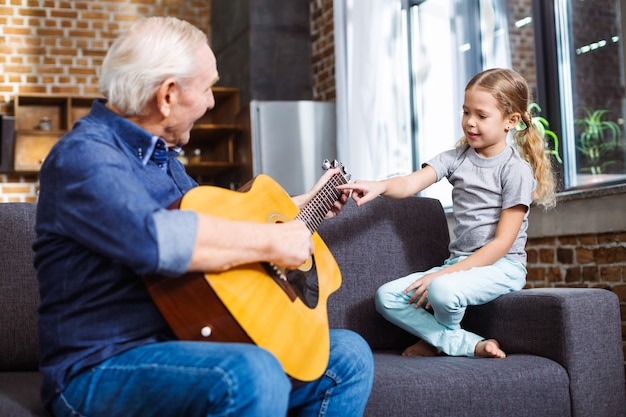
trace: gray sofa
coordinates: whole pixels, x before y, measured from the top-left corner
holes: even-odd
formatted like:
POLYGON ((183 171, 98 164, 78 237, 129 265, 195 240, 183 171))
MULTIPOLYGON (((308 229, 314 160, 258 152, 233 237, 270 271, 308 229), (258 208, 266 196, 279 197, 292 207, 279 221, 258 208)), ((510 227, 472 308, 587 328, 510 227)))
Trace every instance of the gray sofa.
POLYGON ((319 232, 335 256, 343 275, 343 286, 329 298, 330 326, 353 329, 363 335, 374 351, 375 365, 374 387, 366 409, 366 416, 389 417, 414 416, 444 417, 459 416, 484 417, 550 416, 601 417, 626 415, 624 373, 619 303, 615 294, 602 289, 533 289, 509 294, 485 305, 468 309, 464 326, 488 338, 496 338, 509 356, 503 360, 453 357, 406 358, 398 354, 416 339, 382 319, 376 312, 373 303, 373 294, 382 283, 415 271, 422 271, 439 264, 448 256, 447 246, 449 238, 447 223, 440 203, 436 200, 421 198, 394 200, 379 198, 361 207, 349 203, 339 217, 322 223, 319 232))
MULTIPOLYGON (((343 274, 343 286, 330 297, 328 306, 331 326, 350 328, 362 334, 370 344, 375 354, 375 375, 374 388, 366 410, 366 416, 543 416, 566 416, 593 417, 626 415, 624 371, 618 299, 612 292, 596 289, 554 289, 526 290, 504 296, 488 305, 468 309, 465 325, 487 337, 496 337, 510 356, 502 360, 448 357, 404 358, 398 352, 416 339, 381 319, 374 309, 372 298, 375 289, 382 283, 415 270, 422 270, 439 263, 447 256, 448 230, 441 205, 435 200, 416 198, 395 201, 381 198, 357 209, 351 202, 339 217, 323 222, 319 232, 335 255, 343 274)), ((39 400, 40 375, 37 370, 38 351, 36 330, 37 286, 32 261, 32 249, 35 205, 28 203, 0 203, 0 360, 0 417, 46 416, 39 400)))

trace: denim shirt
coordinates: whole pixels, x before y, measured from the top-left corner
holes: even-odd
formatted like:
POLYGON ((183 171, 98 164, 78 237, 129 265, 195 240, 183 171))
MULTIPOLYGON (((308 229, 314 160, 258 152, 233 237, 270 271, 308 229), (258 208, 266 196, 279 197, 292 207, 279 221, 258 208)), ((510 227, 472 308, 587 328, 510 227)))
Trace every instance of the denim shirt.
POLYGON ((152 301, 140 277, 143 273, 177 276, 185 272, 190 261, 196 236, 197 218, 195 212, 166 209, 197 183, 186 174, 183 166, 176 158, 177 151, 168 149, 164 141, 108 109, 102 100, 96 100, 87 116, 83 118, 52 148, 41 169, 36 228, 37 237, 33 246, 41 299, 39 310, 39 338, 42 354, 40 367, 44 374, 41 399, 46 404, 62 390, 72 376, 108 358, 132 347, 175 338, 152 301))

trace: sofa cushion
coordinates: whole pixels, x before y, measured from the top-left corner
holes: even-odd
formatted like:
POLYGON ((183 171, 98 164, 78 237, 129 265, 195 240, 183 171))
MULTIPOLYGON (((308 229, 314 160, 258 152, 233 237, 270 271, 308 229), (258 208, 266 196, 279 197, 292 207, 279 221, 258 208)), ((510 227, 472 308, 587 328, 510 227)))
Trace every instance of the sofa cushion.
POLYGON ((463 325, 468 329, 478 333, 487 338, 496 338, 507 353, 521 353, 541 356, 552 359, 567 369, 570 376, 570 388, 573 409, 581 416, 626 416, 626 404, 624 394, 624 366, 620 306, 619 300, 615 293, 604 289, 582 288, 535 288, 507 294, 487 304, 468 308, 463 325))
POLYGON ((33 252, 32 247, 35 237, 33 226, 35 222, 36 204, 32 203, 1 203, 0 208, 0 233, 3 237, 3 243, 0 247, 0 257, 2 264, 2 270, 0 274, 0 326, 2 333, 0 340, 0 370, 37 370, 39 356, 37 336, 37 310, 39 302, 39 296, 35 269, 33 265, 33 252))
POLYGON ((377 288, 384 283, 416 271, 423 271, 440 264, 448 257, 449 232, 444 212, 438 200, 417 197, 397 200, 380 197, 358 208, 351 199, 338 216, 322 223, 318 232, 333 254, 342 272, 342 287, 329 297, 328 306, 329 322, 331 327, 352 329, 362 335, 373 349, 397 349, 413 343, 415 338, 382 318, 374 309, 374 295, 377 288))
POLYGON ((569 378, 566 370, 556 362, 541 357, 529 355, 511 355, 504 359, 490 359, 459 357, 403 357, 396 352, 380 353, 374 354, 376 372, 373 389, 366 408, 365 416, 389 417, 410 416, 448 417, 453 416, 528 416, 559 417, 571 415, 569 391, 569 378))
POLYGON ((43 376, 40 372, 0 372, 0 416, 15 417, 29 416, 30 417, 45 417, 50 415, 44 409, 41 402, 39 394, 39 389, 43 376))

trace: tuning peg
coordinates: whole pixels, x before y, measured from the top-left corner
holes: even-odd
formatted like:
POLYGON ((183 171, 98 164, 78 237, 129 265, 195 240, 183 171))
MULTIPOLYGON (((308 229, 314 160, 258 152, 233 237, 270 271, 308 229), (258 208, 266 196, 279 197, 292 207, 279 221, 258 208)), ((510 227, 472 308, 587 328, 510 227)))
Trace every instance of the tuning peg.
POLYGON ((322 164, 322 168, 325 170, 327 170, 331 168, 341 168, 344 166, 339 161, 335 160, 334 159, 331 163, 328 159, 324 159, 323 163, 322 164))

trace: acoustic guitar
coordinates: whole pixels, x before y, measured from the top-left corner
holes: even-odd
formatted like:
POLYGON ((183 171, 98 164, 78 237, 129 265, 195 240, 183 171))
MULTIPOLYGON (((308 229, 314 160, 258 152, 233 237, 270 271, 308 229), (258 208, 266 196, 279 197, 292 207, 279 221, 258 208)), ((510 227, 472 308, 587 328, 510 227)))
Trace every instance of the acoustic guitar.
POLYGON ((316 231, 326 214, 342 193, 335 186, 347 183, 349 179, 340 163, 324 161, 324 168, 339 167, 341 172, 334 175, 300 212, 286 192, 269 176, 259 175, 238 191, 210 186, 199 186, 187 192, 179 202, 180 210, 193 210, 227 219, 255 222, 279 223, 295 219, 304 221, 311 233, 314 243, 314 253, 299 269, 289 270, 270 263, 259 263, 242 265, 221 273, 192 273, 172 278, 149 276, 143 277, 151 296, 166 320, 179 339, 208 341, 253 343, 273 353, 291 378, 300 381, 310 381, 320 377, 327 367, 329 355, 329 334, 326 299, 341 286, 341 274, 334 258, 316 231))

